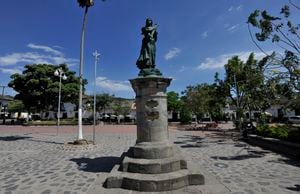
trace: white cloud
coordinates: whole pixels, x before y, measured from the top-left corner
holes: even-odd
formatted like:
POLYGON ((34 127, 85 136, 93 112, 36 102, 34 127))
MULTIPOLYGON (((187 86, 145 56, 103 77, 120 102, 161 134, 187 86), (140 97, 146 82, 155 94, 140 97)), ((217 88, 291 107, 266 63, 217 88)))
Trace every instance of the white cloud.
POLYGON ((20 69, 16 68, 11 69, 9 68, 0 68, 0 72, 12 75, 13 74, 17 73, 21 74, 22 72, 20 69))
POLYGON ((232 5, 228 10, 229 12, 233 11, 234 7, 232 5))
POLYGON ((45 51, 43 52, 48 52, 53 54, 56 55, 63 55, 63 53, 59 51, 48 46, 41 45, 37 45, 32 43, 31 43, 26 46, 32 49, 37 49, 45 51))
POLYGON ((208 36, 208 31, 206 31, 201 34, 202 39, 206 39, 208 36))
POLYGON ((227 31, 232 32, 236 30, 237 30, 237 28, 241 25, 238 24, 234 24, 236 25, 229 26, 227 27, 227 31))
POLYGON ((71 65, 77 64, 79 60, 78 59, 70 58, 66 58, 63 53, 50 47, 46 46, 33 44, 32 43, 27 45, 29 48, 37 50, 41 50, 47 53, 33 52, 17 52, 3 56, 0 56, 0 66, 11 66, 15 65, 19 63, 42 64, 60 64, 65 63, 71 65))
POLYGON ((107 90, 115 92, 120 91, 132 91, 132 89, 128 81, 122 81, 110 80, 105 77, 97 77, 96 80, 96 84, 97 86, 107 90))
POLYGON ((40 64, 59 64, 63 63, 70 64, 78 63, 78 60, 76 59, 70 58, 66 58, 62 56, 58 56, 46 55, 34 52, 26 52, 24 53, 15 53, 9 54, 5 56, 0 57, 0 66, 6 66, 15 65, 19 63, 23 63, 40 64))
POLYGON ((180 67, 179 72, 181 72, 185 71, 186 67, 185 69, 185 66, 181 66, 181 69, 180 67))
POLYGON ((236 7, 237 12, 238 11, 242 10, 243 6, 244 5, 240 5, 236 7))
POLYGON ((237 11, 241 11, 243 9, 243 5, 241 5, 234 7, 235 6, 230 6, 230 8, 228 8, 228 12, 237 11))
POLYGON ((52 46, 53 48, 64 49, 64 47, 57 45, 52 46))
MULTIPOLYGON (((225 54, 220 55, 213 58, 206 58, 205 61, 200 64, 200 65, 196 68, 201 70, 210 69, 214 69, 223 68, 224 66, 228 61, 228 60, 234 56, 239 56, 240 59, 245 62, 248 58, 251 53, 250 51, 244 51, 246 52, 241 52, 225 54)), ((265 55, 264 53, 260 52, 255 52, 255 59, 259 59, 258 60, 262 59, 265 55)))
POLYGON ((167 60, 169 60, 179 55, 180 52, 181 54, 181 49, 175 47, 173 48, 167 52, 167 53, 164 58, 167 60))
POLYGON ((36 53, 28 52, 24 52, 26 53, 15 53, 9 54, 5 56, 0 57, 0 66, 5 66, 14 65, 21 62, 30 63, 35 63, 33 62, 40 63, 49 62, 45 60, 49 58, 50 57, 36 53))

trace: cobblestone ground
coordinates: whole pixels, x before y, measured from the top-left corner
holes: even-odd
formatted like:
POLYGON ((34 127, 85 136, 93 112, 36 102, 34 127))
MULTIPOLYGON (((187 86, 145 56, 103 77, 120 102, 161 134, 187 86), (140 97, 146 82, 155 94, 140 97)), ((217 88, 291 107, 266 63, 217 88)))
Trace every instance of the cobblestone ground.
MULTIPOLYGON (((135 126, 107 126, 97 127, 96 140, 96 145, 76 147, 63 144, 74 140, 76 135, 75 127, 60 127, 60 134, 56 136, 56 127, 10 127, 0 126, 0 193, 75 193, 86 193, 95 182, 99 176, 107 176, 114 164, 118 163, 120 155, 135 143, 136 136, 135 131, 135 126)), ((231 194, 262 193, 282 194, 289 193, 300 193, 300 162, 257 147, 250 146, 241 142, 233 142, 227 132, 223 135, 223 132, 179 131, 170 129, 170 140, 180 147, 187 158, 196 165, 203 166, 223 184, 227 187, 231 194)), ((86 139, 92 139, 91 132, 92 127, 87 127, 85 135, 86 139)))

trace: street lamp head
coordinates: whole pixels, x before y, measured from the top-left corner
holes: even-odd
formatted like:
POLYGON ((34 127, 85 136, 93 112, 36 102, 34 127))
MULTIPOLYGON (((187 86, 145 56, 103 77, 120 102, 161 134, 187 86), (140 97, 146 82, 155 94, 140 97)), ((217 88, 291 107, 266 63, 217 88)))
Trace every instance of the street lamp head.
POLYGON ((55 70, 54 74, 55 76, 59 76, 59 74, 60 74, 58 70, 55 70))
POLYGON ((97 52, 99 51, 95 50, 92 54, 95 58, 98 58, 100 55, 101 54, 97 52))
POLYGON ((78 2, 80 7, 90 7, 94 5, 94 0, 77 0, 77 2, 78 2))
POLYGON ((62 78, 63 80, 67 80, 67 76, 64 74, 62 78))

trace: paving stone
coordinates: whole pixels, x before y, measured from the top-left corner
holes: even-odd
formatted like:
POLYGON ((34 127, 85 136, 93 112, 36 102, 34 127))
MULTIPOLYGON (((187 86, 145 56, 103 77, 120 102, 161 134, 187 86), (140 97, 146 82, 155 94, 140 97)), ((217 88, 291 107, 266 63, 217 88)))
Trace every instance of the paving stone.
MULTIPOLYGON (((103 158, 108 157, 118 157, 131 146, 135 144, 136 137, 135 133, 122 133, 106 132, 104 133, 97 133, 96 137, 98 146, 87 149, 80 149, 69 151, 62 149, 62 145, 47 143, 44 142, 57 142, 62 143, 72 141, 75 135, 68 133, 63 133, 58 136, 53 136, 35 133, 28 135, 32 138, 14 142, 0 141, 0 193, 41 193, 45 191, 52 193, 88 193, 91 186, 96 184, 97 177, 106 177, 108 174, 107 164, 103 158), (80 165, 88 160, 87 168, 83 169, 79 169, 80 165), (14 189, 10 191, 7 188, 14 189)), ((238 194, 250 192, 279 194, 284 193, 299 193, 299 191, 288 190, 287 188, 293 188, 300 183, 299 170, 299 162, 271 152, 266 153, 259 157, 254 157, 243 147, 236 147, 234 143, 230 139, 222 138, 214 138, 204 133, 196 131, 170 131, 170 140, 174 142, 178 141, 183 142, 178 146, 183 146, 187 144, 192 145, 181 148, 186 158, 195 164, 204 167, 214 176, 221 180, 226 187, 231 190, 230 194, 238 194), (215 165, 219 163, 226 164, 228 168, 221 168, 215 165), (195 145, 200 146, 205 143, 206 147, 192 147, 195 145), (223 144, 218 144, 221 139, 223 144), (200 136, 205 139, 199 140, 200 136)), ((200 189, 189 189, 182 193, 201 193, 200 189)), ((250 149, 259 152, 266 152, 262 148, 250 146, 250 149)), ((122 193, 126 194, 131 192, 124 190, 119 190, 115 193, 122 193)), ((16 134, 6 133, 1 133, 1 136, 10 136, 16 134)), ((91 135, 87 134, 86 138, 92 139, 91 135)), ((109 193, 114 193, 113 191, 105 190, 109 193)))
POLYGON ((50 194, 51 192, 51 190, 46 190, 41 193, 42 194, 50 194))

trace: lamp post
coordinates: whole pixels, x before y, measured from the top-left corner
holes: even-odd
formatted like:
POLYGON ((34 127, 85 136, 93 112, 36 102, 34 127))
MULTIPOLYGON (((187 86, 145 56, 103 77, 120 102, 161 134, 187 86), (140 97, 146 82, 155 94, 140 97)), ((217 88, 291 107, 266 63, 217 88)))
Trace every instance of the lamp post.
POLYGON ((95 56, 94 72, 94 97, 93 112, 93 142, 95 145, 95 133, 96 117, 96 77, 97 63, 100 55, 96 49, 93 54, 94 58, 95 56))
MULTIPOLYGON (((0 114, 1 116, 2 109, 3 107, 3 115, 4 113, 3 118, 3 124, 5 124, 5 106, 3 106, 3 102, 1 102, 0 110, 0 114)), ((4 102, 4 91, 7 86, 1 86, 0 87, 2 87, 2 99, 4 102)))
POLYGON ((59 76, 59 88, 58 103, 57 119, 57 134, 58 136, 58 132, 60 124, 60 112, 61 106, 60 108, 61 102, 61 85, 62 79, 65 80, 67 79, 67 77, 64 72, 60 67, 59 69, 57 69, 54 73, 55 76, 59 76))

